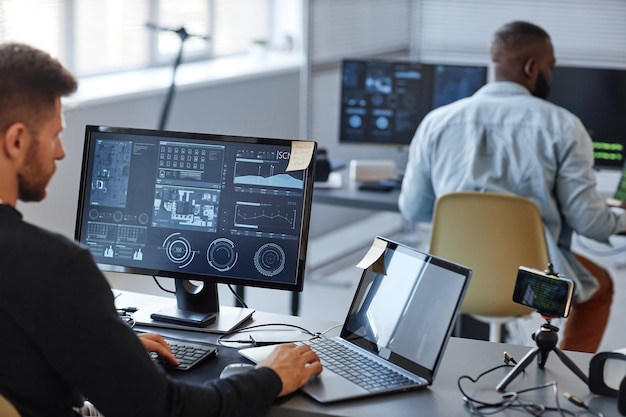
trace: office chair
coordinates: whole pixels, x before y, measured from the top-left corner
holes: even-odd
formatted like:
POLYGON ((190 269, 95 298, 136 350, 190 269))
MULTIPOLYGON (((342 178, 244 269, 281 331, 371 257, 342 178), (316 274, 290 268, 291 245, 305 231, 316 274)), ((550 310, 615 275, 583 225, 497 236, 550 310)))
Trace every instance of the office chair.
POLYGON ((545 270, 548 265, 549 259, 540 212, 536 205, 528 199, 515 195, 485 192, 457 192, 441 196, 436 202, 432 226, 429 253, 465 265, 473 270, 472 278, 460 312, 467 314, 481 321, 489 323, 489 341, 502 342, 502 325, 517 317, 530 315, 534 310, 511 301, 519 265, 545 270))
POLYGON ((20 417, 20 415, 16 408, 1 394, 0 395, 0 416, 5 417, 20 417))

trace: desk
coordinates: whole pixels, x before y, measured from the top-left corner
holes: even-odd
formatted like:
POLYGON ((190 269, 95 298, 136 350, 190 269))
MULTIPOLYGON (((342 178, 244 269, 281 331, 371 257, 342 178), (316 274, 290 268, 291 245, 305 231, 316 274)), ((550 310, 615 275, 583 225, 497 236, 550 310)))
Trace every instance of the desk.
MULTIPOLYGON (((469 416, 457 386, 458 377, 465 374, 475 377, 484 371, 502 363, 504 350, 510 353, 519 361, 530 347, 493 343, 469 339, 451 338, 440 368, 433 385, 425 390, 375 397, 370 399, 350 401, 322 406, 301 393, 296 393, 285 399, 278 399, 268 416, 277 417, 348 416, 369 417, 414 415, 429 416, 469 416)), ((555 354, 551 353, 544 369, 539 369, 534 363, 527 367, 525 372, 508 385, 507 391, 515 391, 553 381, 558 381, 559 401, 563 407, 570 410, 581 411, 562 397, 563 392, 569 392, 581 398, 595 411, 602 411, 606 417, 618 415, 616 399, 593 396, 583 382, 578 379, 559 359, 555 354)), ((199 369, 176 374, 175 378, 199 384, 208 378, 215 377, 227 363, 244 361, 233 349, 222 348, 217 360, 204 363, 199 369)), ((496 401, 499 397, 494 388, 511 368, 504 368, 494 372, 473 385, 469 380, 462 384, 469 394, 487 401, 496 401)), ((283 322, 300 325, 312 331, 322 331, 328 328, 328 322, 269 313, 256 312, 252 324, 283 322)), ((217 335, 196 332, 159 330, 159 332, 170 336, 215 343, 217 335)), ((156 297, 124 292, 116 301, 118 306, 139 305, 156 297)), ((521 395, 526 399, 550 405, 554 404, 553 389, 545 389, 521 395)), ((567 351, 568 356, 584 371, 588 372, 588 365, 592 355, 567 351)), ((517 411, 509 411, 496 414, 500 416, 524 416, 517 411)))
POLYGON ((400 190, 396 189, 389 191, 365 191, 359 190, 357 185, 350 183, 346 169, 339 174, 342 175, 342 188, 315 188, 313 192, 313 202, 319 203, 336 205, 355 208, 384 211, 399 211, 397 204, 400 190))

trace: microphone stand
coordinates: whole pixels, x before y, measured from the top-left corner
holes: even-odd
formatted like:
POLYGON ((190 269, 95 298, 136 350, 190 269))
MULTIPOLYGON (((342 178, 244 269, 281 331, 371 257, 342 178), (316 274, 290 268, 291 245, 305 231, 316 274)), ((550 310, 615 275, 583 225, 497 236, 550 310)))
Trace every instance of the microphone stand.
POLYGON ((178 35, 180 41, 179 48, 174 63, 171 81, 162 109, 159 122, 159 129, 163 130, 167 122, 175 90, 176 72, 182 60, 185 41, 191 37, 197 37, 208 41, 210 37, 201 35, 195 35, 188 33, 184 27, 181 27, 177 29, 173 29, 156 25, 151 23, 147 23, 146 26, 151 29, 161 31, 172 32, 178 35))

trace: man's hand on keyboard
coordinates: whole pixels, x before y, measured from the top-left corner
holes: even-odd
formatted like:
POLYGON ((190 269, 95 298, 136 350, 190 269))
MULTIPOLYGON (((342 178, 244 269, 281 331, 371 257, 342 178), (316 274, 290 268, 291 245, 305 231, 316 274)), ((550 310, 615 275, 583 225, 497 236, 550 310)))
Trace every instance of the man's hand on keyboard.
POLYGON ((161 335, 153 333, 143 333, 138 335, 140 340, 148 352, 153 352, 168 363, 177 366, 179 363, 175 356, 172 353, 170 347, 161 335))
POLYGON ((259 363, 257 367, 271 367, 278 375, 282 382, 282 389, 278 396, 280 397, 292 393, 301 387, 313 376, 321 373, 322 367, 319 358, 315 352, 307 345, 282 344, 277 346, 265 360, 259 363))

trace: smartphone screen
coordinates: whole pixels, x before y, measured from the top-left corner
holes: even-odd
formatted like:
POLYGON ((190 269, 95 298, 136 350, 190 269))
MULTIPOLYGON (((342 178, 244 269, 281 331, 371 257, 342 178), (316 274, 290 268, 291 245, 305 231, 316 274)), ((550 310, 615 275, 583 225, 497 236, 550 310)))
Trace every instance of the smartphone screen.
POLYGON ((574 286, 573 282, 569 279, 548 275, 540 271, 529 268, 520 267, 518 273, 513 296, 514 302, 534 308, 542 315, 552 317, 567 317, 570 311, 573 294, 574 286))

